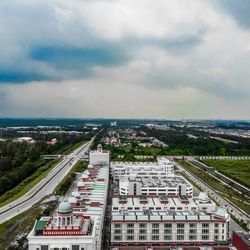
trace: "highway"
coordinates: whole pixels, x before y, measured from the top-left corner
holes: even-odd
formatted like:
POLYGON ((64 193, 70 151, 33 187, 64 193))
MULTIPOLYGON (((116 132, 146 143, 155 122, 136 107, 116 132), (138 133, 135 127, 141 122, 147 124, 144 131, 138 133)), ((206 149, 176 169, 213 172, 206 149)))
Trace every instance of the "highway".
POLYGON ((30 208, 44 197, 53 193, 53 192, 56 187, 63 179, 77 162, 84 153, 89 150, 91 144, 94 138, 91 139, 91 140, 78 148, 73 152, 67 156, 64 157, 47 175, 44 179, 43 179, 29 191, 18 199, 0 208, 0 224, 8 220, 25 211, 30 208))
MULTIPOLYGON (((246 214, 244 213, 238 208, 233 204, 224 198, 214 190, 196 176, 194 175, 175 161, 175 163, 178 169, 185 172, 189 178, 193 181, 204 190, 208 193, 210 197, 220 204, 221 207, 224 207, 239 220, 249 221, 250 217, 246 214)), ((240 231, 246 231, 239 226, 239 225, 234 222, 230 225, 236 229, 238 230, 241 229, 240 231)))

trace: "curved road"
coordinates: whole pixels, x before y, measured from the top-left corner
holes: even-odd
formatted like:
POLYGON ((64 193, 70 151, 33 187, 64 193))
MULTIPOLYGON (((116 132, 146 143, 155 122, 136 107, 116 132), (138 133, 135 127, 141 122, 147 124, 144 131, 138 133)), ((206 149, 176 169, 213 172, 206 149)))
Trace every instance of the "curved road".
POLYGON ((89 149, 93 139, 92 140, 81 146, 74 151, 74 152, 67 156, 61 161, 48 173, 46 177, 37 184, 28 192, 18 199, 0 208, 0 224, 27 210, 33 205, 38 202, 44 197, 52 193, 56 187, 63 179, 69 172, 76 163, 85 152, 89 149))

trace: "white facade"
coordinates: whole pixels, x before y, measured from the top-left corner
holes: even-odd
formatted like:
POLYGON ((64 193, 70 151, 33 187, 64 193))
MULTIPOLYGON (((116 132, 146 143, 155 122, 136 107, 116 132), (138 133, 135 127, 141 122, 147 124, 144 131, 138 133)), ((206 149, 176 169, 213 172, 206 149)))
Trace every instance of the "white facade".
POLYGON ((102 146, 99 144, 96 151, 91 151, 89 154, 89 164, 94 165, 98 165, 109 166, 110 162, 110 153, 108 151, 104 151, 102 150, 102 146))
POLYGON ((174 166, 173 162, 169 160, 165 157, 158 157, 157 159, 157 163, 149 162, 151 163, 137 163, 117 162, 111 163, 111 169, 114 179, 118 180, 120 176, 130 176, 132 175, 136 177, 137 176, 145 176, 143 177, 150 176, 174 176, 174 166))
POLYGON ((166 175, 162 176, 146 177, 134 177, 132 174, 130 177, 124 176, 126 177, 120 177, 119 184, 119 194, 122 195, 160 195, 175 196, 182 195, 193 196, 193 189, 192 185, 187 182, 182 176, 168 177, 166 175))
POLYGON ((230 218, 226 211, 221 212, 221 209, 217 209, 220 211, 213 213, 208 213, 202 212, 194 214, 185 212, 179 212, 171 215, 167 213, 152 212, 152 213, 133 212, 122 215, 118 213, 112 213, 111 234, 111 242, 113 246, 126 243, 129 245, 130 241, 132 246, 138 243, 143 243, 145 244, 149 242, 158 244, 159 242, 168 244, 181 242, 180 243, 186 242, 192 245, 198 242, 205 244, 221 242, 227 242, 229 238, 229 224, 230 218))

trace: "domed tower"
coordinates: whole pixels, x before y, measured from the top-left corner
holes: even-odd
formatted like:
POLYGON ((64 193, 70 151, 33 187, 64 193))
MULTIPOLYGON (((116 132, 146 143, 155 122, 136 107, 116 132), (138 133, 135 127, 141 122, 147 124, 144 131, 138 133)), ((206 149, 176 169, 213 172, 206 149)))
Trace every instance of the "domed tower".
POLYGON ((103 149, 101 144, 98 144, 97 149, 98 152, 102 152, 103 149))
POLYGON ((65 201, 61 202, 57 210, 58 218, 58 226, 71 226, 73 223, 73 210, 71 205, 68 201, 65 201))

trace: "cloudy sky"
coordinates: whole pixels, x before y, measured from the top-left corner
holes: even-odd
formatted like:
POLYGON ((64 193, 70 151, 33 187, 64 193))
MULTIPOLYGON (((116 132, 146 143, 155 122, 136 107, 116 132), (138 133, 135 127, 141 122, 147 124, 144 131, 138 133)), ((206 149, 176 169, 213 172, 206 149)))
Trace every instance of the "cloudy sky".
POLYGON ((0 117, 68 117, 141 118, 161 118, 170 119, 195 118, 250 119, 250 0, 97 0, 0 0, 0 117))

